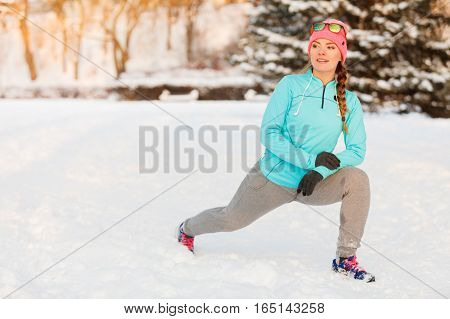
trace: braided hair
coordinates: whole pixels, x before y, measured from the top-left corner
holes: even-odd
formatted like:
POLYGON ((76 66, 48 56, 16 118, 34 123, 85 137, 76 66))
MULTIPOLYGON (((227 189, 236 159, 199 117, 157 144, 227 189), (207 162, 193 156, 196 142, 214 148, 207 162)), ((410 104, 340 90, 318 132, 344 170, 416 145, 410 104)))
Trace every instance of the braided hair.
POLYGON ((343 131, 348 134, 348 130, 347 126, 345 122, 345 116, 347 109, 345 94, 345 89, 348 78, 347 68, 346 67, 342 62, 343 61, 339 61, 338 65, 337 65, 335 73, 337 78, 337 83, 336 87, 337 91, 337 99, 341 116, 342 121, 343 131))

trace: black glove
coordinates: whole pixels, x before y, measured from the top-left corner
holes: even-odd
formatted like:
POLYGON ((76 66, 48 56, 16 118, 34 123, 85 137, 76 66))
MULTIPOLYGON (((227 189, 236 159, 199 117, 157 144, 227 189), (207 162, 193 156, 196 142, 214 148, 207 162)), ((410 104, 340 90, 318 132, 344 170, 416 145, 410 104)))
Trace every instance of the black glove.
POLYGON ((303 196, 308 196, 312 194, 315 187, 317 183, 323 180, 323 176, 319 173, 313 170, 312 170, 306 174, 301 180, 297 189, 297 193, 298 195, 301 191, 303 194, 303 196))
POLYGON ((324 166, 330 169, 334 169, 338 168, 340 164, 340 160, 332 153, 326 152, 321 152, 321 154, 320 152, 316 158, 315 165, 316 166, 324 166))

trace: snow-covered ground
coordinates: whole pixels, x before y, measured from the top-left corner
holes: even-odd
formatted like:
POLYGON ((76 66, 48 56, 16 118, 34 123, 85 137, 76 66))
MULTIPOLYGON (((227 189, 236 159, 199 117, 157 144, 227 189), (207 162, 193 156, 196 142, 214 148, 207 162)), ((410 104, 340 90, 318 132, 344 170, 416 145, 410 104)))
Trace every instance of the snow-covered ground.
MULTIPOLYGON (((139 126, 176 127, 178 122, 148 102, 133 102, 58 100, 0 100, 0 176, 1 182, 0 211, 0 294, 4 297, 55 263, 60 262, 9 297, 14 298, 438 298, 450 295, 450 198, 450 138, 450 120, 430 119, 422 115, 366 114, 365 120, 368 138, 366 159, 361 166, 370 176, 372 194, 371 207, 364 237, 358 256, 363 266, 376 275, 376 283, 365 284, 347 280, 331 272, 330 266, 335 250, 338 227, 319 214, 339 223, 339 203, 330 206, 310 207, 294 202, 276 209, 249 226, 236 232, 201 235, 196 238, 196 257, 176 242, 173 232, 180 221, 207 208, 226 205, 245 176, 245 171, 239 165, 242 155, 237 134, 233 141, 233 174, 226 171, 226 134, 219 135, 215 148, 219 156, 219 169, 213 173, 183 173, 158 171, 151 174, 139 174, 139 126)), ((265 103, 228 102, 156 103, 192 127, 196 136, 201 125, 259 125, 265 103)), ((248 166, 257 159, 257 153, 249 151, 248 166)), ((196 142, 185 139, 184 145, 200 149, 196 142)), ((250 145, 254 145, 257 137, 249 137, 250 145)), ((161 154, 160 162, 168 159, 161 154)))

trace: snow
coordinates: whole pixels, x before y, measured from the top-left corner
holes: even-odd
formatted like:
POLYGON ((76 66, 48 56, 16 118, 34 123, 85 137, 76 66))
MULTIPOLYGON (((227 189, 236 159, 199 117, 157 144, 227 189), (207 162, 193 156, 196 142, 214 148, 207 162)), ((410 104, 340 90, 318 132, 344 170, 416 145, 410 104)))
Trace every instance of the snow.
POLYGON ((291 48, 287 48, 281 53, 281 57, 287 59, 293 59, 297 57, 297 55, 293 49, 291 48))
POLYGON ((410 37, 416 39, 419 37, 419 32, 418 28, 414 25, 406 21, 404 29, 409 36, 410 37))
MULTIPOLYGON (((368 43, 366 42, 377 43, 383 43, 387 41, 386 37, 375 32, 371 30, 353 29, 352 28, 352 32, 348 34, 348 39, 351 40, 358 41, 362 46, 361 42, 368 43)), ((367 46, 367 43, 366 45, 363 46, 367 46)))
POLYGON ((272 53, 268 53, 264 55, 263 56, 265 60, 265 61, 269 62, 270 61, 278 61, 280 60, 280 56, 278 54, 272 53))
MULTIPOLYGON (((378 70, 378 74, 383 77, 389 77, 388 80, 376 80, 376 86, 384 90, 390 90, 394 87, 400 88, 406 86, 404 85, 410 82, 414 85, 418 85, 418 89, 430 92, 433 92, 433 85, 437 83, 445 83, 450 78, 450 74, 444 70, 441 74, 428 72, 419 70, 412 66, 405 63, 395 63, 395 67, 391 68, 382 68, 378 70)), ((362 79, 357 79, 359 80, 351 82, 357 85, 363 83, 362 79)))
POLYGON ((362 101, 369 103, 373 101, 373 96, 368 94, 360 93, 358 93, 358 98, 362 101))
POLYGON ((429 72, 418 69, 405 61, 393 63, 393 67, 387 68, 382 68, 378 70, 378 74, 383 77, 389 77, 393 78, 401 76, 408 76, 408 81, 414 81, 418 79, 421 81, 426 79, 434 83, 444 83, 450 79, 450 73, 445 70, 440 71, 443 73, 429 72))
POLYGON ((409 6, 408 2, 404 1, 403 2, 397 3, 390 3, 386 4, 376 3, 373 7, 373 9, 380 12, 384 15, 388 15, 396 12, 404 10, 409 6))
POLYGON ((281 2, 281 3, 289 6, 289 11, 292 12, 299 12, 308 10, 313 9, 320 10, 318 11, 324 10, 328 13, 332 13, 337 9, 339 5, 338 1, 306 1, 284 0, 280 0, 277 2, 281 2))
POLYGON ((257 92, 255 90, 251 89, 249 89, 244 95, 245 100, 250 101, 256 101, 265 102, 267 103, 270 97, 269 95, 263 94, 257 94, 257 92))
POLYGON ((263 69, 268 72, 270 72, 276 74, 287 74, 292 72, 293 71, 289 68, 285 67, 281 65, 278 65, 273 62, 269 62, 263 66, 263 69))
POLYGON ((159 97, 159 100, 164 101, 185 101, 183 102, 198 100, 199 96, 199 91, 196 89, 192 90, 187 94, 171 94, 169 90, 166 89, 165 88, 159 97))
POLYGON ((126 86, 133 90, 139 87, 150 88, 160 86, 183 86, 201 88, 245 87, 251 87, 256 84, 257 78, 244 73, 241 67, 237 66, 228 68, 224 70, 200 69, 175 68, 163 71, 147 72, 136 73, 130 74, 126 73, 118 80, 110 78, 102 83, 96 83, 88 80, 81 82, 62 82, 52 84, 48 83, 44 84, 41 82, 15 84, 0 86, 0 96, 8 98, 33 98, 38 90, 44 97, 53 98, 58 98, 64 93, 79 96, 94 98, 104 98, 113 95, 107 90, 126 86))
POLYGON ((362 10, 358 7, 353 5, 348 1, 343 1, 342 4, 346 11, 347 11, 352 14, 352 15, 357 16, 363 19, 367 17, 368 13, 366 10, 362 10))
POLYGON ((361 60, 367 57, 365 56, 367 55, 363 55, 360 51, 354 51, 348 50, 347 53, 347 58, 357 59, 361 60))
POLYGON ((378 49, 377 52, 378 56, 381 56, 382 57, 389 54, 391 52, 390 50, 385 48, 380 48, 382 49, 378 49))
POLYGON ((430 81, 426 79, 425 79, 419 84, 418 88, 426 91, 431 92, 433 91, 433 87, 430 81))
POLYGON ((392 33, 395 34, 401 31, 401 30, 403 26, 399 23, 391 21, 388 21, 384 23, 384 24, 387 30, 388 30, 392 33))
POLYGON ((384 24, 386 21, 386 17, 376 16, 374 17, 373 17, 372 21, 377 23, 380 24, 384 24))
POLYGON ((425 46, 436 50, 449 50, 450 48, 450 39, 445 40, 447 41, 427 41, 425 44, 425 46))
POLYGON ((254 78, 245 74, 239 67, 233 67, 225 70, 201 69, 176 68, 154 72, 150 74, 126 74, 120 78, 121 83, 120 84, 129 86, 133 88, 141 86, 152 87, 162 85, 208 87, 239 86, 251 86, 255 84, 254 78))
MULTIPOLYGON (((2 179, 0 203, 0 250, 0 293, 4 296, 87 242, 138 208, 143 207, 15 293, 12 298, 420 298, 438 298, 442 296, 400 268, 404 268, 442 294, 450 297, 450 257, 448 252, 450 221, 450 169, 448 165, 450 121, 446 119, 432 119, 417 113, 400 116, 384 110, 379 114, 365 114, 368 148, 366 158, 360 167, 368 173, 371 183, 371 207, 362 246, 358 251, 359 261, 378 278, 372 285, 349 281, 331 272, 330 267, 335 251, 340 203, 312 208, 295 202, 280 207, 243 229, 230 233, 205 234, 196 238, 197 256, 193 255, 176 242, 172 232, 181 221, 207 208, 227 205, 245 175, 240 163, 244 156, 237 134, 233 140, 232 173, 226 171, 227 148, 224 131, 211 146, 218 152, 219 166, 216 172, 176 173, 172 168, 167 174, 161 169, 151 174, 139 174, 138 139, 140 126, 155 126, 162 134, 165 124, 173 130, 179 123, 147 101, 137 102, 69 100, 0 100, 1 136, 0 175, 2 179)), ((189 103, 156 102, 161 107, 194 128, 195 137, 201 125, 259 125, 266 103, 238 101, 194 101, 189 103)), ((249 135, 247 147, 247 167, 259 157, 253 145, 259 145, 256 137, 249 135)), ((187 139, 184 145, 193 146, 197 156, 202 152, 196 142, 187 139)), ((336 151, 343 149, 342 138, 336 151)))
POLYGON ((385 90, 391 90, 391 86, 389 81, 381 80, 377 80, 376 82, 378 87, 385 90))
POLYGON ((278 44, 287 45, 291 46, 295 48, 304 48, 306 42, 306 48, 307 46, 308 41, 300 41, 293 37, 283 36, 283 35, 272 32, 263 28, 250 28, 257 34, 263 36, 267 38, 267 42, 273 44, 278 44))

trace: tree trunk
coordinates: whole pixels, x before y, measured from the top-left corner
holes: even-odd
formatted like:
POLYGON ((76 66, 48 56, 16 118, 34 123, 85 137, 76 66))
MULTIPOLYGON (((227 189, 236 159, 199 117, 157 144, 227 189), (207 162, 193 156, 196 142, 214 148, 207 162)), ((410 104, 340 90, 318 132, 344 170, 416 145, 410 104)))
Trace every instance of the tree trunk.
POLYGON ((171 50, 171 43, 172 25, 172 18, 173 20, 172 8, 173 7, 169 6, 167 8, 167 33, 166 44, 166 48, 167 50, 171 50))
POLYGON ((186 12, 186 55, 187 63, 189 64, 192 60, 192 55, 193 35, 194 23, 193 18, 194 20, 193 14, 193 10, 192 5, 188 5, 186 12))
POLYGON ((78 2, 80 10, 79 21, 78 28, 76 36, 76 47, 75 49, 78 54, 76 54, 74 64, 74 79, 77 80, 79 79, 79 72, 80 58, 81 50, 82 38, 84 30, 85 24, 85 9, 82 0, 79 0, 78 2))
POLYGON ((28 26, 27 24, 28 12, 28 0, 23 0, 24 12, 23 16, 19 20, 19 25, 22 37, 23 44, 24 48, 24 55, 28 68, 31 80, 34 81, 37 77, 37 73, 36 69, 33 55, 31 51, 28 26))
POLYGON ((53 9, 55 11, 58 21, 58 22, 62 29, 62 38, 63 46, 62 61, 61 59, 63 72, 66 73, 67 71, 67 55, 68 35, 66 23, 66 18, 64 10, 64 2, 58 2, 60 3, 56 3, 53 9))
POLYGON ((186 30, 186 56, 188 65, 193 59, 193 48, 194 34, 195 20, 203 0, 193 0, 188 3, 186 10, 186 20, 185 24, 186 30))

